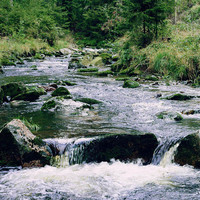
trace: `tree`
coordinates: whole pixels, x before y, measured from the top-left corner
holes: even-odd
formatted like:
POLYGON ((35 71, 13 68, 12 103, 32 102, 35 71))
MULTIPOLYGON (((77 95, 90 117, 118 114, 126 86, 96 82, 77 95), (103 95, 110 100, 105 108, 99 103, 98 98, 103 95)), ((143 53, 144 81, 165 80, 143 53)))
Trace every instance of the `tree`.
POLYGON ((173 7, 174 3, 173 4, 174 0, 124 0, 124 12, 127 17, 126 18, 133 32, 135 38, 138 43, 139 46, 144 47, 150 43, 153 38, 158 38, 158 34, 159 28, 160 28, 164 25, 164 21, 173 7))

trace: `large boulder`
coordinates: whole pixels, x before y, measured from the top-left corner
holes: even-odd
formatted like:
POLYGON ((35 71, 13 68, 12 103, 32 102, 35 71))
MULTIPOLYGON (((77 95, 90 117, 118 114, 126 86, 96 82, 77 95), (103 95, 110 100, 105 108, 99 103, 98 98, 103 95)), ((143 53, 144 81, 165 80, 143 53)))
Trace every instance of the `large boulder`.
POLYGON ((189 100, 195 97, 193 96, 191 96, 178 93, 179 94, 174 94, 168 97, 165 98, 168 100, 173 100, 182 101, 189 100))
POLYGON ((122 161, 128 162, 130 161, 134 161, 138 159, 142 159, 143 164, 149 164, 152 159, 154 151, 158 145, 158 142, 154 134, 149 134, 139 135, 123 134, 111 135, 98 138, 85 143, 79 143, 74 146, 74 152, 72 152, 72 156, 70 157, 70 164, 73 164, 85 162, 87 163, 94 162, 100 162, 104 161, 108 162, 112 159, 116 159, 122 161), (81 150, 81 155, 77 156, 78 160, 76 158, 72 157, 77 154, 79 147, 81 150))
POLYGON ((0 166, 11 166, 34 167, 41 167, 45 165, 50 163, 51 153, 51 151, 49 147, 40 139, 32 134, 28 128, 18 119, 14 119, 3 128, 0 133, 0 166))
POLYGON ((194 166, 196 168, 200 168, 200 133, 192 134, 187 136, 181 140, 179 145, 175 154, 174 161, 182 166, 187 164, 190 165, 194 166))

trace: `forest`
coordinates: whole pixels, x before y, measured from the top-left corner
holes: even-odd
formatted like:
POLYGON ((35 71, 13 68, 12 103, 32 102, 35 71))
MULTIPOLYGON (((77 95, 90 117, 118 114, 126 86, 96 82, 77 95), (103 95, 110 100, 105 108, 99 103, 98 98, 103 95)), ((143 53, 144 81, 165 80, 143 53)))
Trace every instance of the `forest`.
POLYGON ((30 51, 38 51, 42 49, 58 49, 70 42, 75 43, 80 47, 89 46, 100 48, 101 47, 108 48, 112 47, 115 52, 120 55, 120 58, 112 70, 120 74, 132 75, 136 69, 146 70, 179 80, 185 80, 190 79, 194 81, 194 84, 199 84, 199 70, 200 58, 199 51, 200 33, 199 29, 200 19, 200 5, 198 0, 145 0, 141 1, 137 0, 90 0, 88 1, 82 0, 1 0, 0 5, 0 58, 2 66, 13 51, 20 54, 30 51))

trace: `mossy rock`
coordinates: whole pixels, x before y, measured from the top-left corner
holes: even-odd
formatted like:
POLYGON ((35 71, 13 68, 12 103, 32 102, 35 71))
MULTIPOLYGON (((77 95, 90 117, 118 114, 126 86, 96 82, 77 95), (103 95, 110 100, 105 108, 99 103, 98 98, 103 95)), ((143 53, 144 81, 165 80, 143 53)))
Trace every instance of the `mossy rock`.
POLYGON ((130 77, 119 77, 114 80, 118 81, 125 81, 130 80, 130 77))
POLYGON ((45 92, 44 88, 41 88, 33 86, 34 87, 27 87, 26 91, 25 91, 22 93, 12 98, 12 100, 19 100, 30 101, 34 101, 38 99, 41 95, 45 95, 46 94, 46 90, 45 92))
POLYGON ((181 101, 190 100, 195 97, 193 96, 186 95, 180 94, 175 94, 173 95, 172 95, 168 97, 165 98, 168 100, 174 100, 181 101))
POLYGON ((158 81, 160 79, 153 75, 149 75, 145 77, 145 80, 154 81, 158 81))
MULTIPOLYGON (((150 134, 140 135, 118 134, 114 134, 116 135, 111 135, 98 138, 84 144, 81 143, 80 145, 84 146, 83 151, 82 149, 81 156, 82 156, 80 160, 78 160, 78 163, 87 162, 85 163, 98 162, 110 162, 112 158, 118 160, 122 161, 129 162, 139 159, 137 158, 142 158, 143 162, 143 164, 148 164, 152 161, 153 153, 158 145, 158 142, 155 136, 156 135, 150 134)), ((72 165, 73 164, 77 164, 77 161, 74 160, 70 160, 72 165)), ((75 145, 78 147, 79 145, 80 144, 75 145)))
POLYGON ((175 162, 182 166, 185 165, 191 165, 196 168, 200 169, 200 139, 199 134, 192 134, 187 136, 180 141, 180 144, 177 149, 174 159, 175 162))
POLYGON ((68 66, 68 69, 75 69, 88 68, 86 66, 80 63, 79 62, 75 63, 70 62, 68 66))
POLYGON ((26 92, 27 89, 23 84, 19 83, 9 83, 4 85, 0 88, 2 88, 4 92, 4 96, 7 97, 5 96, 10 96, 12 99, 15 95, 16 96, 25 92, 26 92))
POLYGON ((34 57, 34 59, 40 59, 38 60, 43 59, 44 59, 44 55, 42 54, 36 53, 34 57))
POLYGON ((97 68, 87 68, 85 69, 79 69, 78 72, 85 72, 83 73, 88 72, 98 72, 99 69, 97 68))
POLYGON ((37 100, 40 96, 40 94, 38 92, 34 91, 28 91, 22 94, 20 94, 14 97, 12 100, 20 100, 29 101, 33 101, 37 100))
POLYGON ((110 64, 112 61, 112 55, 108 53, 103 53, 99 56, 101 57, 104 64, 110 64))
POLYGON ((33 70, 37 70, 37 65, 32 65, 30 68, 33 70))
POLYGON ((78 84, 71 82, 67 80, 56 80, 55 82, 56 84, 66 86, 66 85, 69 86, 74 86, 78 84))
POLYGON ((0 67, 0 74, 3 74, 4 73, 1 65, 0 67))
POLYGON ((104 65, 102 57, 98 57, 94 58, 90 63, 89 61, 89 65, 97 66, 101 67, 105 66, 104 65))
POLYGON ((105 77, 109 75, 113 75, 113 72, 111 70, 107 70, 105 71, 101 71, 96 73, 97 76, 105 77))
POLYGON ((77 98, 79 99, 75 99, 75 101, 78 101, 92 105, 93 104, 99 104, 103 102, 93 99, 89 98, 77 98))
POLYGON ((41 109, 42 111, 51 109, 56 107, 56 102, 54 100, 50 100, 50 101, 45 102, 42 107, 41 109))
POLYGON ((178 121, 182 121, 183 120, 183 116, 182 118, 181 114, 174 112, 170 112, 164 111, 162 112, 161 112, 156 115, 158 119, 169 119, 174 120, 178 122, 178 121))
POLYGON ((140 87, 140 85, 137 81, 127 80, 125 82, 124 80, 123 88, 135 88, 140 87))
POLYGON ((61 96, 70 95, 70 92, 64 87, 60 87, 58 88, 54 91, 53 91, 51 95, 54 96, 61 96))
POLYGON ((15 64, 12 60, 11 62, 8 58, 3 57, 1 61, 1 65, 4 66, 15 66, 15 64))

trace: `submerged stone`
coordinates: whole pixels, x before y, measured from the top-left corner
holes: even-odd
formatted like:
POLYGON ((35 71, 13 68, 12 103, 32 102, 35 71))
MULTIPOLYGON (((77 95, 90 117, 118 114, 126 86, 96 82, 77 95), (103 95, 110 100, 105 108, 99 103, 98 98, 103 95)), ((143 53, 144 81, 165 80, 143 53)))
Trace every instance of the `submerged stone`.
POLYGON ((165 98, 168 100, 173 100, 182 101, 189 100, 195 97, 193 96, 186 95, 180 94, 175 94, 173 95, 172 95, 168 97, 165 98))
POLYGON ((60 87, 58 88, 54 91, 53 92, 51 95, 54 96, 61 96, 68 95, 71 93, 64 87, 60 87))
POLYGON ((140 86, 140 84, 138 82, 130 80, 126 80, 125 82, 124 80, 123 88, 136 88, 140 86))
POLYGON ((51 152, 50 148, 40 139, 33 135, 27 127, 18 119, 14 119, 4 127, 0 133, 0 165, 3 166, 11 166, 34 167, 41 167, 47 164, 50 164, 51 152))
MULTIPOLYGON (((138 159, 142 159, 143 164, 148 164, 151 162, 153 155, 154 150, 155 150, 158 145, 158 142, 154 134, 137 135, 121 134, 123 135, 118 134, 116 135, 111 135, 95 139, 91 141, 84 144, 77 144, 77 147, 82 145, 81 159, 78 159, 78 162, 84 162, 88 163, 93 162, 108 162, 112 159, 128 162, 134 161, 138 159)), ((77 160, 76 159, 72 159, 70 164, 76 164, 77 160)))
POLYGON ((200 169, 200 135, 199 133, 197 134, 192 134, 187 136, 180 141, 180 145, 179 145, 175 154, 174 161, 182 166, 187 164, 200 169))

